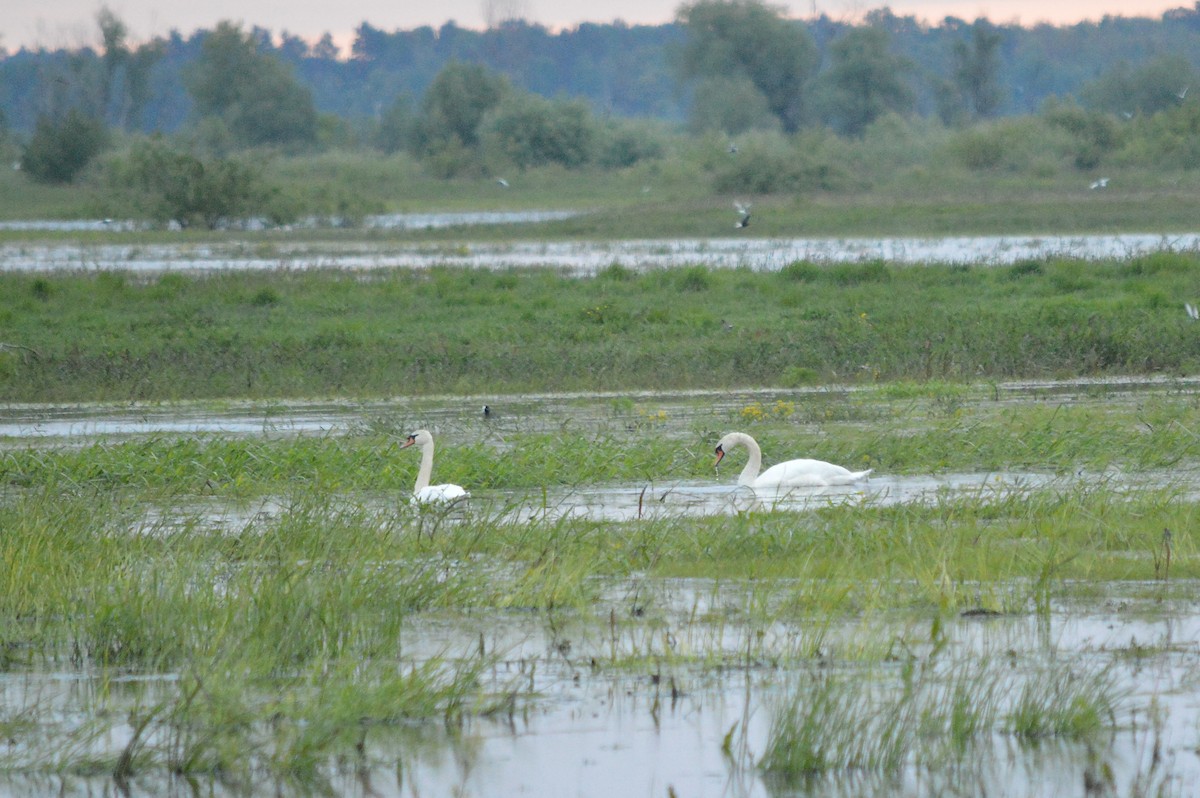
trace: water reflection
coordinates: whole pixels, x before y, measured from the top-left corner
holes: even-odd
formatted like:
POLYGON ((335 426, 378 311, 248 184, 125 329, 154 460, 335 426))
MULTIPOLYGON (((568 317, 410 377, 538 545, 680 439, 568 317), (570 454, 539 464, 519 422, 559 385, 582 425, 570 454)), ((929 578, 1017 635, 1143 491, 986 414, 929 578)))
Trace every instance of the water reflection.
POLYGON ((914 503, 931 504, 965 499, 1000 500, 1050 488, 1066 492, 1094 485, 1117 491, 1174 488, 1184 496, 1200 493, 1200 474, 1141 472, 1134 474, 1112 469, 1064 475, 1047 472, 1004 471, 872 476, 868 481, 856 485, 757 490, 721 482, 681 481, 668 484, 642 484, 598 486, 532 492, 495 490, 475 492, 472 499, 473 511, 507 522, 573 517, 617 521, 781 511, 809 511, 842 506, 880 507, 914 503))

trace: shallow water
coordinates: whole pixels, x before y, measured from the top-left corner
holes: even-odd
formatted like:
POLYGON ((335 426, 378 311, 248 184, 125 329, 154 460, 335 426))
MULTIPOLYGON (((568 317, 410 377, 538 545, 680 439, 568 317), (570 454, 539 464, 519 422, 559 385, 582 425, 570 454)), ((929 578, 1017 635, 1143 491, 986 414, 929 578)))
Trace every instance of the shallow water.
MULTIPOLYGON (((416 784, 462 785, 471 796, 510 795, 665 795, 670 787, 680 796, 861 795, 926 795, 940 792, 929 788, 929 777, 907 772, 894 782, 815 782, 810 790, 778 790, 753 769, 723 754, 722 743, 730 731, 749 757, 760 757, 765 750, 772 713, 793 691, 798 674, 782 672, 761 662, 732 667, 723 675, 689 673, 687 668, 666 668, 677 681, 655 683, 647 674, 599 678, 587 676, 588 641, 574 638, 575 647, 548 697, 535 712, 509 723, 472 722, 470 754, 448 749, 409 768, 416 784)), ((1194 689, 1199 624, 1194 601, 1185 600, 1171 610, 1187 618, 1139 615, 1128 601, 1114 595, 1096 605, 1057 606, 1047 621, 1029 617, 963 619, 951 625, 949 658, 1005 661, 1019 669, 1052 663, 1084 673, 1114 659, 1133 642, 1162 649, 1163 654, 1116 661, 1114 678, 1131 702, 1144 706, 1152 696, 1164 702, 1164 715, 1155 736, 1171 773, 1157 778, 1186 795, 1200 769, 1195 750, 1200 709, 1194 689)), ((1000 796, 1082 796, 1083 747, 1045 742, 1025 749, 996 736, 990 755, 971 755, 988 790, 976 792, 969 777, 956 794, 1000 796)), ((1128 795, 1136 773, 1150 782, 1152 750, 1146 717, 1125 718, 1116 748, 1117 795, 1128 795)), ((681 606, 687 607, 697 586, 675 584, 681 606)), ((920 636, 900 626, 896 633, 920 650, 920 636)), ((732 634, 731 648, 744 644, 746 629, 732 634)), ((398 794, 411 794, 396 784, 398 794)))
POLYGON ((691 265, 773 271, 794 262, 837 263, 881 260, 909 264, 931 263, 1001 265, 1053 257, 1088 260, 1132 257, 1158 252, 1195 252, 1200 249, 1200 234, 1186 233, 1177 235, 1141 234, 1061 236, 994 236, 923 238, 721 238, 601 241, 423 244, 355 242, 278 243, 267 246, 236 242, 200 245, 53 244, 34 242, 0 245, 0 271, 125 270, 135 272, 305 269, 333 268, 358 269, 454 266, 475 268, 548 267, 585 275, 615 264, 636 270, 691 265))
MULTIPOLYGON (((483 686, 498 694, 518 689, 531 700, 510 715, 468 719, 452 733, 435 723, 412 729, 381 729, 368 736, 367 753, 376 766, 332 772, 330 788, 283 784, 271 788, 277 795, 462 796, 565 795, 600 798, 617 795, 758 798, 785 795, 856 796, 920 796, 934 794, 1042 797, 1081 796, 1088 745, 1050 740, 1022 745, 1002 733, 987 735, 958 768, 907 768, 895 778, 880 779, 859 773, 784 789, 765 778, 752 764, 765 752, 773 713, 821 672, 886 682, 897 677, 905 658, 873 669, 836 661, 790 661, 789 653, 808 633, 803 627, 778 622, 764 629, 735 617, 717 630, 688 620, 699 608, 743 606, 742 588, 696 580, 662 580, 646 585, 656 620, 650 627, 623 616, 615 626, 566 617, 550 627, 540 615, 516 613, 417 618, 401 642, 413 662, 428 656, 473 656, 479 645, 500 655, 483 686), (613 652, 640 655, 643 665, 608 667, 613 652), (700 666, 687 657, 697 650, 725 666, 700 666), (941 781, 955 788, 946 793, 930 785, 941 781)), ((1048 616, 1024 615, 957 619, 946 623, 944 645, 936 655, 929 652, 927 619, 897 619, 891 630, 897 649, 927 662, 943 662, 949 672, 979 663, 1019 684, 1026 674, 1049 668, 1069 670, 1082 677, 1107 669, 1120 699, 1116 734, 1098 742, 1099 757, 1113 767, 1115 795, 1160 794, 1134 791, 1134 783, 1164 786, 1163 795, 1188 795, 1200 774, 1200 705, 1196 690, 1200 629, 1196 583, 1121 586, 1109 593, 1056 602, 1048 616)), ((0 702, 8 712, 36 701, 42 709, 58 705, 69 723, 73 707, 94 700, 97 689, 149 702, 172 675, 128 675, 99 681, 82 673, 0 674, 0 702)), ((193 779, 170 786, 148 776, 123 795, 194 794, 247 794, 216 782, 193 779)), ((35 794, 110 794, 106 777, 37 776, 35 794)), ((111 713, 112 730, 88 743, 97 750, 121 749, 131 731, 118 713, 111 713)), ((0 776, 0 795, 30 795, 30 778, 14 773, 0 776)), ((854 623, 826 631, 828 645, 865 633, 854 623)))

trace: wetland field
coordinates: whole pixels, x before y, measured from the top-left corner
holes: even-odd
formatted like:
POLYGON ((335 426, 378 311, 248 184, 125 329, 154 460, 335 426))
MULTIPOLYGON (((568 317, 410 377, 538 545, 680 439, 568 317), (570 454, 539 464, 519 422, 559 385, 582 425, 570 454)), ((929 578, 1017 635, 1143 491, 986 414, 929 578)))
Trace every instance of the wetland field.
MULTIPOLYGON (((5 228, 0 239, 0 795, 646 796, 780 798, 787 796, 1189 796, 1200 777, 1200 329, 1185 307, 1200 302, 1200 256, 1187 233, 1133 238, 1090 227, 1072 238, 962 239, 940 258, 908 239, 885 247, 829 238, 788 251, 780 238, 658 240, 520 239, 521 221, 476 238, 460 225, 417 233, 227 232, 199 237, 92 225, 77 229, 5 228), (768 464, 800 456, 874 471, 854 486, 758 492, 735 484, 746 454, 736 449, 715 467, 714 444, 731 429, 754 435, 768 464), (437 438, 432 480, 466 486, 470 499, 444 508, 409 504, 421 459, 405 437, 423 427, 437 438)), ((587 229, 586 214, 533 223, 528 229, 587 229)))
POLYGON ((1175 378, 670 393, 508 395, 457 397, 328 402, 11 405, 0 422, 3 546, 0 793, 78 794, 616 795, 1187 795, 1199 769, 1197 498, 1200 494, 1200 383, 1175 378), (737 454, 714 472, 712 445, 727 428, 752 429, 769 460, 799 453, 877 469, 867 484, 776 494, 736 487, 737 454), (408 505, 418 457, 398 446, 419 425, 438 431, 435 479, 469 486, 469 502, 440 510, 408 505))

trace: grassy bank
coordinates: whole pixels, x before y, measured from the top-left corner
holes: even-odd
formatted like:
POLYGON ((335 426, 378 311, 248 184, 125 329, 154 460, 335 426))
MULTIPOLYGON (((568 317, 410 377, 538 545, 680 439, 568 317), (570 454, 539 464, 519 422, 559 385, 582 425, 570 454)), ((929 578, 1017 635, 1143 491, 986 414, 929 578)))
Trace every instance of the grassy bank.
POLYGON ((829 382, 954 381, 1070 376, 1193 372, 1200 361, 1200 335, 1182 309, 1184 300, 1195 301, 1200 257, 1162 254, 1115 262, 1029 261, 1009 267, 894 266, 879 262, 830 266, 795 263, 774 274, 695 267, 639 273, 613 266, 592 277, 574 278, 548 270, 321 271, 138 276, 116 272, 0 276, 0 401, 171 400, 189 398, 376 396, 537 391, 794 386, 829 382))

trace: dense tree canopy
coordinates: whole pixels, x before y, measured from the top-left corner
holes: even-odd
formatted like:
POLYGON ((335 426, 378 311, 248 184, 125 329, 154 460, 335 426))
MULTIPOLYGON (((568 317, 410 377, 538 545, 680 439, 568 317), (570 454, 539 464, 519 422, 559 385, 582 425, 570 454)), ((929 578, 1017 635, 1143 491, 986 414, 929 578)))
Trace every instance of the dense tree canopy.
MULTIPOLYGON (((875 9, 854 24, 829 18, 793 19, 762 0, 691 0, 668 26, 586 25, 556 32, 506 15, 486 31, 455 26, 387 32, 362 23, 350 52, 341 53, 328 34, 313 42, 225 22, 185 38, 176 32, 133 49, 123 20, 105 7, 96 16, 95 48, 0 51, 0 114, 9 121, 11 149, 25 150, 34 174, 64 136, 86 144, 88 125, 134 132, 175 134, 216 154, 249 147, 372 146, 386 152, 411 151, 436 175, 480 174, 521 164, 588 162, 625 166, 662 149, 660 140, 636 134, 628 121, 639 117, 644 129, 690 121, 692 131, 748 138, 815 131, 866 137, 890 113, 939 118, 948 125, 965 127, 1007 116, 1040 114, 1061 132, 1078 168, 1092 168, 1129 143, 1131 128, 1151 143, 1134 155, 1188 165, 1196 160, 1190 115, 1200 89, 1200 7, 1173 10, 1156 19, 1115 17, 1068 26, 996 24, 948 17, 935 24, 875 9)), ((777 174, 795 156, 766 146, 729 174, 746 185, 797 183, 777 174)), ((969 160, 980 163, 1004 162, 995 138, 984 134, 969 160)), ((70 155, 87 150, 71 145, 60 152, 61 166, 78 169, 70 155)), ((837 176, 807 172, 801 182, 836 182, 837 176)))
POLYGON ((1103 75, 1084 86, 1081 92, 1082 101, 1092 107, 1112 112, 1125 119, 1136 114, 1149 115, 1178 106, 1185 101, 1190 87, 1198 82, 1196 73, 1184 57, 1177 54, 1163 54, 1135 69, 1127 60, 1119 62, 1103 75))
POLYGON ((435 77, 425 95, 418 127, 418 149, 425 152, 435 151, 450 145, 459 145, 469 148, 477 147, 479 140, 478 129, 485 115, 501 101, 510 90, 507 79, 479 65, 454 62, 450 64, 435 77))
POLYGON ((187 83, 198 115, 215 117, 224 122, 239 143, 251 146, 267 144, 310 144, 316 139, 316 113, 310 90, 296 80, 287 64, 277 57, 260 53, 254 35, 242 32, 240 27, 223 21, 204 41, 200 55, 187 72, 187 83))
POLYGON ((513 95, 501 103, 488 118, 483 131, 484 138, 490 149, 521 169, 548 164, 558 164, 569 168, 581 166, 592 160, 596 137, 595 125, 589 108, 582 102, 554 102, 531 94, 513 95))
POLYGON ((808 32, 799 22, 785 19, 780 10, 757 0, 702 0, 679 9, 678 20, 687 29, 687 38, 680 57, 681 74, 686 80, 745 77, 763 96, 771 113, 777 117, 785 130, 794 131, 803 121, 806 86, 817 65, 818 57, 816 46, 808 32))
POLYGON ((992 26, 982 21, 978 21, 971 27, 969 41, 959 40, 954 44, 954 60, 955 66, 953 80, 967 112, 981 118, 993 116, 997 111, 1002 100, 999 77, 1000 65, 998 49, 1001 43, 1001 36, 992 26))
POLYGON ((853 136, 860 136, 869 125, 886 112, 908 113, 913 109, 914 95, 904 78, 912 69, 907 61, 891 53, 888 33, 880 28, 864 27, 849 31, 831 45, 831 65, 820 81, 822 115, 840 132, 853 136))

